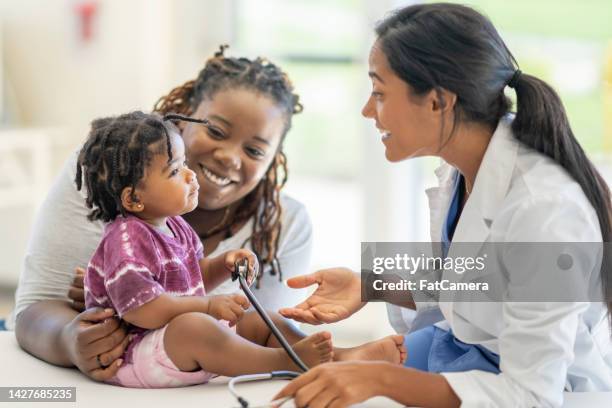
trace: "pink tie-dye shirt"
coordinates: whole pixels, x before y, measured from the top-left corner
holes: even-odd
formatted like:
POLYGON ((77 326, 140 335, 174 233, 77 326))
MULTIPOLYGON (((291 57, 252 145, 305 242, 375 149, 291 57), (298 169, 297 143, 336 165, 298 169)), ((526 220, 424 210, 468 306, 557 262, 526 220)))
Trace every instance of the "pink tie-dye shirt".
MULTIPOLYGON (((114 308, 120 317, 165 293, 174 296, 205 296, 205 291, 198 261, 203 257, 203 245, 195 232, 180 216, 167 218, 167 224, 174 236, 170 236, 134 216, 118 218, 106 226, 103 237, 88 266, 84 281, 86 307, 114 308)), ((131 363, 132 350, 148 330, 131 326, 130 333, 136 334, 123 357, 125 362, 131 363)))

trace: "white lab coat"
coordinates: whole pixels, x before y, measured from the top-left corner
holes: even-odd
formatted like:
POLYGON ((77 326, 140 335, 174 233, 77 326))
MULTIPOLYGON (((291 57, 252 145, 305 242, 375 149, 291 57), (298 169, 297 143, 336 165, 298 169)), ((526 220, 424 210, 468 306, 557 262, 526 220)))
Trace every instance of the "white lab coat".
MULTIPOLYGON (((440 302, 438 306, 446 320, 436 325, 452 329, 455 336, 466 343, 479 344, 500 355, 500 375, 476 370, 456 373, 442 373, 465 406, 491 407, 562 406, 564 391, 612 391, 612 346, 604 303, 508 302, 504 303, 440 302)), ((580 187, 562 168, 549 159, 515 140, 510 129, 511 117, 505 117, 500 122, 486 151, 470 196, 463 210, 453 237, 454 242, 601 242, 601 232, 596 214, 580 187)), ((446 163, 436 170, 440 186, 427 190, 430 205, 432 242, 439 242, 450 202, 455 169, 446 163)), ((390 320, 396 328, 411 328, 414 312, 389 307, 390 320)), ((599 276, 599 266, 594 259, 582 259, 579 266, 590 276, 599 276)), ((435 304, 417 304, 417 320, 422 316, 434 316, 435 304)), ((454 252, 451 244, 449 256, 454 252)))

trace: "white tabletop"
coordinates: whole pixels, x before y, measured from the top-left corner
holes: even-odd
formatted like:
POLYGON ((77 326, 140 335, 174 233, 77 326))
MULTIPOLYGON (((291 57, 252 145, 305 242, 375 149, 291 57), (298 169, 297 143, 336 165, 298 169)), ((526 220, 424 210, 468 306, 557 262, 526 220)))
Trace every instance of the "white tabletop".
MULTIPOLYGON (((23 408, 29 406, 41 408, 48 404, 54 408, 72 407, 105 408, 115 408, 128 406, 152 408, 159 407, 188 407, 209 408, 238 407, 239 405, 227 389, 227 377, 219 377, 207 384, 180 388, 164 389, 133 389, 99 383, 90 380, 77 370, 53 366, 31 356, 19 348, 13 332, 0 332, 0 387, 59 387, 76 387, 76 403, 20 403, 16 406, 23 408)), ((236 385, 237 389, 252 405, 268 402, 287 382, 281 381, 266 381, 236 385)), ((386 398, 376 398, 357 406, 367 408, 400 407, 400 405, 386 398)), ((292 407, 289 403, 282 407, 292 407)), ((0 408, 6 405, 0 402, 0 408)))
MULTIPOLYGON (((36 359, 20 349, 12 332, 0 332, 0 387, 50 387, 55 386, 76 387, 76 403, 20 403, 16 406, 23 408, 30 406, 39 408, 48 405, 54 408, 72 407, 115 408, 127 406, 151 408, 160 407, 179 407, 218 408, 239 406, 227 389, 227 378, 218 378, 207 384, 181 388, 165 389, 131 389, 99 383, 90 380, 75 369, 56 367, 36 359)), ((262 404, 270 400, 286 381, 264 381, 255 383, 239 384, 236 389, 252 404, 262 404)), ((612 407, 612 393, 566 393, 564 408, 598 407, 612 407)), ((392 408, 402 406, 386 398, 376 398, 355 406, 365 408, 392 408)), ((0 402, 0 407, 9 405, 0 402)))

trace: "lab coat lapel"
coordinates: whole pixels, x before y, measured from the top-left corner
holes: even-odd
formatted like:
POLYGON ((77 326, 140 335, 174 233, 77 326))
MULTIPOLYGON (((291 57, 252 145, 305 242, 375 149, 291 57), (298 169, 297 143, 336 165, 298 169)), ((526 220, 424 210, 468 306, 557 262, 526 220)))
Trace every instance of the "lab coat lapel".
MULTIPOLYGON (((465 205, 454 233, 453 240, 447 256, 451 257, 457 256, 476 257, 485 242, 489 240, 491 226, 509 190, 513 172, 515 167, 519 143, 513 138, 510 127, 510 121, 507 117, 502 119, 492 137, 479 168, 472 192, 465 205), (453 243, 468 242, 472 243, 468 251, 463 247, 459 256, 457 248, 453 243)), ((441 310, 450 323, 454 306, 451 299, 441 295, 441 310)), ((445 270, 441 278, 451 281, 457 281, 458 276, 454 271, 445 270)), ((444 222, 448 207, 442 216, 437 219, 438 226, 440 231, 444 222)), ((450 201, 451 190, 443 191, 449 196, 442 199, 445 203, 450 201)))
POLYGON ((432 242, 440 242, 443 223, 450 204, 450 198, 452 193, 453 181, 453 177, 456 170, 445 162, 442 163, 434 172, 438 180, 438 186, 430 188, 425 191, 428 198, 430 214, 430 236, 432 242))

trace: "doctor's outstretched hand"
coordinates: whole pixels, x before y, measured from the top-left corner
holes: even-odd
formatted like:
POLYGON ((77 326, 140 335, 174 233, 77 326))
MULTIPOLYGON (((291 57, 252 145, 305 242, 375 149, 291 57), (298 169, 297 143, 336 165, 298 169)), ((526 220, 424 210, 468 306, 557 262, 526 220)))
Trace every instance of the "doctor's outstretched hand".
POLYGON ((301 322, 315 325, 325 323, 332 323, 345 319, 363 307, 365 303, 361 301, 361 284, 359 276, 348 268, 329 268, 307 275, 296 276, 287 280, 288 286, 292 288, 304 288, 315 284, 319 284, 314 293, 303 302, 291 308, 280 309, 279 313, 285 317, 301 322))

